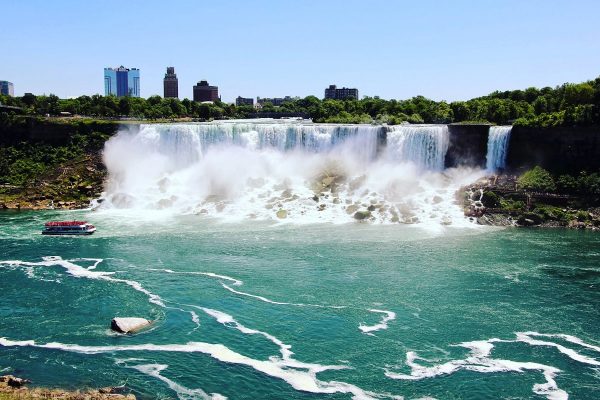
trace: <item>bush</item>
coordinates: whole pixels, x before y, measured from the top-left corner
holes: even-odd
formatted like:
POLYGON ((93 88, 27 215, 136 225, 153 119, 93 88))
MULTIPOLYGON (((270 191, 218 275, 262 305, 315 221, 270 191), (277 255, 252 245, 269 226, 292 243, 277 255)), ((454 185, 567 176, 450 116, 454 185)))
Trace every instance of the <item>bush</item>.
POLYGON ((490 208, 495 208, 499 206, 500 204, 500 197, 495 193, 491 191, 485 191, 482 196, 481 201, 484 206, 490 208))
POLYGON ((547 192, 551 192, 556 190, 556 186, 553 178, 549 172, 538 166, 526 172, 518 178, 518 185, 522 188, 526 190, 541 191, 547 192))

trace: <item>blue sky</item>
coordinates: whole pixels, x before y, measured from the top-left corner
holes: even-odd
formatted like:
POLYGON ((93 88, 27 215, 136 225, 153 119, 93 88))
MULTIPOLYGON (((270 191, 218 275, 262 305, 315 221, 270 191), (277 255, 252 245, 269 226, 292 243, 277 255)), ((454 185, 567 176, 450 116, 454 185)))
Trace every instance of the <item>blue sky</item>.
POLYGON ((143 97, 162 93, 162 80, 167 66, 174 66, 178 75, 180 98, 192 96, 192 86, 202 78, 218 86, 224 101, 231 101, 239 95, 247 97, 321 96, 328 84, 358 88, 361 95, 403 99, 420 94, 436 100, 462 100, 501 90, 549 86, 592 79, 600 75, 600 0, 556 1, 552 0, 394 1, 315 0, 243 1, 154 1, 4 0, 0 6, 3 17, 0 32, 0 79, 14 82, 16 96, 26 92, 55 94, 63 98, 103 92, 103 67, 120 65, 141 68, 141 93, 143 97))

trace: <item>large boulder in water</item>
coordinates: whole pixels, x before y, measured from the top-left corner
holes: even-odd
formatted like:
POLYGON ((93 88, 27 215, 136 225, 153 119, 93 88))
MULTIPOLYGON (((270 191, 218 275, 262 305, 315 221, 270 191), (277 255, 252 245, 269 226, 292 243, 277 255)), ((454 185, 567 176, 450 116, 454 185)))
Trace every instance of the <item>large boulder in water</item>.
POLYGON ((123 333, 133 333, 142 329, 147 326, 151 324, 151 321, 143 318, 129 317, 114 317, 111 322, 111 329, 118 332, 123 333))

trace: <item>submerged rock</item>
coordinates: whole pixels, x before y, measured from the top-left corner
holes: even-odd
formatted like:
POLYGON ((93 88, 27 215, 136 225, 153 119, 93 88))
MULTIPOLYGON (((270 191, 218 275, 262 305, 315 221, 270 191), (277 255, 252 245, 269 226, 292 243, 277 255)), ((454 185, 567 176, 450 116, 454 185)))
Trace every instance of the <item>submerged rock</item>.
POLYGON ((287 218, 288 213, 287 210, 281 209, 277 211, 276 215, 279 219, 283 219, 287 218))
POLYGON ((133 333, 140 330, 145 327, 151 324, 151 321, 143 318, 131 317, 117 317, 112 319, 111 324, 111 329, 118 332, 123 333, 133 333))

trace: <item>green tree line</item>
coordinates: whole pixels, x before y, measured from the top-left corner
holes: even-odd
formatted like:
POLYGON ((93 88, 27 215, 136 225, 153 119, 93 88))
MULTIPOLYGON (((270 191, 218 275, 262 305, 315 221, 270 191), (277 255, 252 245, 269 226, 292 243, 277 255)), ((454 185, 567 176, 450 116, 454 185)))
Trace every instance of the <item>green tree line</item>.
MULTIPOLYGON (((267 103, 263 105, 261 112, 278 113, 301 113, 310 117, 316 122, 357 123, 378 123, 397 124, 405 122, 414 123, 466 123, 473 122, 543 127, 562 126, 581 126, 600 125, 600 78, 577 84, 568 83, 555 87, 533 88, 503 92, 497 91, 485 96, 465 101, 435 101, 419 95, 406 100, 386 100, 376 97, 365 97, 359 100, 322 100, 314 96, 289 101, 277 106, 267 103)), ((193 118, 202 120, 248 118, 258 111, 250 106, 238 106, 218 101, 214 103, 199 103, 186 99, 182 100, 157 96, 146 98, 103 96, 97 95, 66 99, 61 99, 54 95, 27 95, 20 97, 0 96, 0 102, 6 105, 21 107, 27 115, 58 115, 65 113, 101 118, 134 118, 154 120, 158 119, 193 118)))

